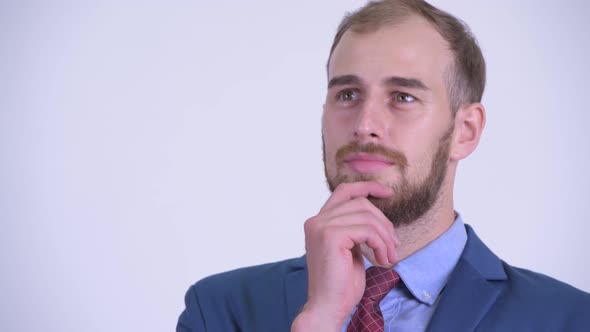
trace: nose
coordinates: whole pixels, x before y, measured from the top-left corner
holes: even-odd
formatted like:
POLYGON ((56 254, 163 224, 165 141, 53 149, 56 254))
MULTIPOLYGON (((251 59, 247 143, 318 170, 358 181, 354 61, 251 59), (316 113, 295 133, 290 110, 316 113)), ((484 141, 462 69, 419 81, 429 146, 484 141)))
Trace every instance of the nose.
POLYGON ((375 143, 383 139, 387 127, 386 116, 386 110, 383 109, 383 106, 379 105, 378 101, 372 100, 367 100, 360 108, 356 118, 353 135, 355 140, 362 143, 365 142, 371 142, 375 143))

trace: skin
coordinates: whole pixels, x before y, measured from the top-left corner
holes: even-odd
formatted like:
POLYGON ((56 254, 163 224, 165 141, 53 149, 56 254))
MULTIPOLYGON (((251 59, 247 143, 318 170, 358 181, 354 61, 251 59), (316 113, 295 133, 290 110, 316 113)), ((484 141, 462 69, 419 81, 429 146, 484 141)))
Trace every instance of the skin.
POLYGON ((445 70, 452 61, 452 55, 446 42, 428 22, 418 17, 411 17, 398 25, 381 27, 377 31, 359 34, 348 30, 332 54, 328 70, 328 80, 354 74, 355 80, 329 86, 325 102, 322 123, 327 177, 334 177, 338 174, 349 180, 338 185, 319 213, 304 222, 309 282, 307 303, 293 323, 292 331, 339 331, 364 292, 365 278, 363 255, 376 265, 392 267, 399 261, 419 250, 445 232, 454 223, 453 186, 458 161, 472 153, 477 146, 485 124, 485 110, 479 102, 462 106, 453 118, 445 83, 445 70), (453 127, 449 145, 447 167, 442 186, 432 207, 421 217, 411 223, 396 226, 370 201, 374 199, 395 199, 397 185, 405 179, 411 184, 420 184, 430 172, 433 158, 439 147, 441 138, 453 127), (359 174, 358 170, 346 163, 339 168, 335 157, 338 149, 352 142, 363 144, 371 143, 402 153, 408 161, 405 168, 392 164, 366 174, 359 174), (423 83, 427 89, 383 83, 392 76, 415 79, 423 83))

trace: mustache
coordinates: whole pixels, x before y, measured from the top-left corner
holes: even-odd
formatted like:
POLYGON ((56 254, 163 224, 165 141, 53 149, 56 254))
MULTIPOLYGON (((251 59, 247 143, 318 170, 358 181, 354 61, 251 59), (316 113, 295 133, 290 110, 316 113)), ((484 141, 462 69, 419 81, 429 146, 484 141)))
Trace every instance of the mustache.
POLYGON ((362 144, 362 145, 356 142, 352 142, 342 147, 337 151, 335 159, 338 165, 342 165, 346 156, 352 153, 364 153, 378 155, 382 156, 386 158, 396 164, 401 170, 405 170, 408 163, 407 159, 404 154, 398 151, 391 149, 387 148, 383 146, 372 143, 362 144))

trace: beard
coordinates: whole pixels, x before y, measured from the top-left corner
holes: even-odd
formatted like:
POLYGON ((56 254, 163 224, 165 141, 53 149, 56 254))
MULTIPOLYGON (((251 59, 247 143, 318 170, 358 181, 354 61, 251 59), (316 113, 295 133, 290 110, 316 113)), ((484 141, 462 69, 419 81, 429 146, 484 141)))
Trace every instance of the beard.
POLYGON ((363 145, 356 143, 349 144, 339 149, 336 154, 337 175, 329 176, 326 164, 325 143, 323 148, 324 168, 328 186, 332 193, 340 183, 376 180, 375 176, 371 174, 359 174, 351 176, 342 173, 344 158, 347 154, 354 152, 360 152, 383 155, 393 161, 400 170, 401 180, 396 184, 383 183, 394 190, 394 195, 389 198, 378 198, 370 196, 368 198, 395 226, 410 225, 431 210, 438 198, 447 172, 451 140, 454 126, 451 126, 440 139, 431 163, 430 171, 423 181, 416 184, 410 183, 407 177, 407 159, 403 153, 380 146, 372 143, 363 145))

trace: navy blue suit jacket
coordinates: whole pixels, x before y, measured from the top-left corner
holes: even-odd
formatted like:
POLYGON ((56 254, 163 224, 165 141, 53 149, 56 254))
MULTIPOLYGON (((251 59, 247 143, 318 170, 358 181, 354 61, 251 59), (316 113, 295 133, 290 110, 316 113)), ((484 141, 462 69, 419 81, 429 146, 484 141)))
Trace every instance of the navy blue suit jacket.
MULTIPOLYGON (((502 261, 486 247, 470 227, 467 225, 468 241, 460 259, 451 276, 428 327, 428 332, 496 331, 590 331, 590 295, 573 287, 544 275, 511 266, 502 261)), ((179 317, 177 331, 224 331, 262 332, 290 331, 291 324, 306 301, 307 293, 307 274, 305 256, 299 258, 258 266, 244 268, 208 277, 198 282, 189 289, 185 298, 186 308, 179 317)))

